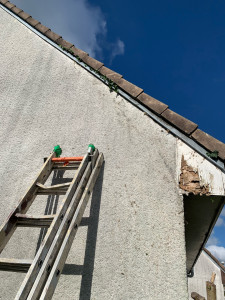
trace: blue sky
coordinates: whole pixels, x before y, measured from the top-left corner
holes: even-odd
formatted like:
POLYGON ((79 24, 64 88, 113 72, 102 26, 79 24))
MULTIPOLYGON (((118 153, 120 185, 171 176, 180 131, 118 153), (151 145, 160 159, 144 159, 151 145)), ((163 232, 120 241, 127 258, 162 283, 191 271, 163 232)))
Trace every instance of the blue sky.
POLYGON ((208 241, 207 246, 208 250, 214 254, 219 260, 219 261, 223 261, 225 262, 225 220, 225 208, 224 208, 221 213, 220 217, 219 217, 211 235, 208 241))
MULTIPOLYGON (((224 122, 225 100, 225 0, 214 1, 210 0, 179 0, 120 1, 116 0, 111 1, 66 0, 62 1, 56 0, 40 1, 24 0, 12 0, 12 2, 75 45, 101 61, 107 66, 121 74, 128 80, 144 89, 146 93, 167 104, 171 109, 198 124, 199 128, 225 143, 224 122)), ((225 261, 225 239, 223 235, 225 224, 225 210, 220 218, 208 244, 212 252, 225 261)))

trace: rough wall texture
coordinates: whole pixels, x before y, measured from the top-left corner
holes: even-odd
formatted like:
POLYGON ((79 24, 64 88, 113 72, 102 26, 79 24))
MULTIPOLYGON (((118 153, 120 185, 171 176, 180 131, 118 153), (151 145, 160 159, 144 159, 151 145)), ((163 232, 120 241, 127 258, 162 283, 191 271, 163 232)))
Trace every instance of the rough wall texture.
POLYGON ((192 292, 196 292, 202 296, 206 298, 207 298, 206 291, 206 281, 210 281, 212 273, 215 272, 216 274, 215 280, 216 288, 217 300, 224 300, 224 294, 223 287, 221 279, 221 271, 220 269, 207 254, 203 251, 200 256, 194 268, 194 277, 188 279, 188 280, 189 299, 191 300, 191 294, 192 292))
MULTIPOLYGON (((166 299, 187 299, 182 195, 179 197, 176 176, 176 139, 121 97, 109 92, 107 87, 71 60, 48 44, 0 8, 0 42, 1 48, 0 55, 1 67, 0 71, 1 101, 0 119, 1 124, 0 139, 1 144, 0 183, 1 199, 0 222, 4 220, 29 185, 43 163, 43 159, 52 149, 54 145, 60 144, 64 151, 63 155, 80 155, 84 154, 90 142, 94 143, 105 156, 105 164, 93 194, 89 207, 91 218, 87 219, 88 226, 80 227, 53 299, 166 299)), ((39 229, 27 229, 23 231, 19 227, 4 256, 12 256, 18 258, 30 258, 34 256, 40 234, 39 229)), ((13 299, 24 275, 0 272, 0 299, 13 299)), ((32 208, 33 212, 44 213, 46 206, 46 197, 41 196, 38 205, 32 208)), ((52 204, 57 205, 54 199, 48 199, 52 204)), ((85 216, 89 216, 88 209, 85 216)))

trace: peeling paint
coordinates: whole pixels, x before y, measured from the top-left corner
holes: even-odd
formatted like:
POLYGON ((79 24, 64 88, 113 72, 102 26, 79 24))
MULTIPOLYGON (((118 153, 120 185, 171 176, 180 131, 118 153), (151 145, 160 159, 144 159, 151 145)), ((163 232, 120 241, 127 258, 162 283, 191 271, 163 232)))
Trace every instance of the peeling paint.
POLYGON ((182 156, 181 163, 181 171, 180 176, 179 185, 181 189, 188 192, 188 193, 192 193, 196 195, 198 194, 203 195, 210 195, 209 186, 208 184, 205 185, 201 184, 201 182, 198 171, 193 169, 193 167, 189 166, 184 158, 183 154, 182 156))

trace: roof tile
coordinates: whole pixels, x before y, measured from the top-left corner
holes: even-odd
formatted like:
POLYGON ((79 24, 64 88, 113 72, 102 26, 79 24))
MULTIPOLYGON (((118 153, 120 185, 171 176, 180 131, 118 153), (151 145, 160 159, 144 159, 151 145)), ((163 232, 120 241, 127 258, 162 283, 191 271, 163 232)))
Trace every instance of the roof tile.
POLYGON ((168 108, 168 105, 165 104, 150 96, 145 93, 141 93, 137 98, 140 102, 158 114, 160 114, 168 108))
POLYGON ((57 34, 50 30, 49 29, 46 33, 45 31, 45 35, 50 39, 55 42, 60 38, 61 38, 61 36, 57 34))
POLYGON ((219 152, 218 156, 223 160, 225 160, 225 144, 214 138, 208 134, 199 129, 197 129, 192 135, 191 137, 197 142, 202 145, 207 149, 212 152, 214 151, 218 151, 219 152))
POLYGON ((115 80, 115 83, 122 89, 133 97, 135 98, 143 92, 143 89, 140 88, 126 80, 122 78, 118 80, 115 80))
POLYGON ((119 74, 108 68, 104 66, 102 66, 99 70, 100 73, 113 81, 118 80, 122 78, 122 75, 119 74))
POLYGON ((25 21, 28 23, 32 26, 34 27, 38 24, 41 23, 35 19, 31 17, 30 17, 25 21))
POLYGON ((70 43, 62 38, 59 38, 56 42, 57 44, 68 49, 71 49, 69 48, 73 47, 73 45, 74 44, 70 43))
POLYGON ((21 12, 17 15, 20 15, 18 16, 25 20, 26 20, 31 16, 23 11, 21 12))
POLYGON ((15 6, 11 9, 15 14, 19 14, 21 11, 22 13, 22 9, 19 8, 15 6))
POLYGON ((12 9, 14 6, 15 8, 15 5, 11 3, 9 1, 5 3, 5 5, 7 8, 12 9))
POLYGON ((176 127, 185 133, 189 135, 195 130, 197 129, 198 125, 180 115, 174 112, 169 109, 166 109, 161 115, 168 121, 176 127))
POLYGON ((51 30, 49 28, 45 26, 40 23, 36 25, 35 28, 36 29, 42 33, 44 34, 49 30, 51 30))
POLYGON ((2 4, 6 4, 7 1, 8 3, 8 0, 0 0, 1 5, 2 4))
POLYGON ((82 59, 84 63, 85 63, 92 68, 96 70, 99 70, 103 65, 103 63, 89 56, 84 56, 83 59, 82 59))
POLYGON ((74 53, 75 56, 79 56, 80 59, 82 59, 87 56, 88 56, 88 54, 82 50, 78 48, 77 49, 74 45, 71 49, 74 53))

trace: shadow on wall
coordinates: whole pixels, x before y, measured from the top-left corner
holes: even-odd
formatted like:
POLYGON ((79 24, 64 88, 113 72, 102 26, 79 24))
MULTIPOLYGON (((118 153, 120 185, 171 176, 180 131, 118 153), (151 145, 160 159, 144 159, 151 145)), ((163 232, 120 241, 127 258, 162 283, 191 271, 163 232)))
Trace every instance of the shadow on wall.
MULTIPOLYGON (((91 201, 90 213, 89 217, 83 217, 80 226, 88 226, 87 235, 86 246, 83 266, 78 265, 74 264, 65 264, 62 274, 67 275, 82 275, 79 300, 90 300, 91 296, 92 281, 93 275, 96 244, 98 227, 100 210, 102 189, 104 169, 104 161, 100 173, 97 180, 93 190, 91 201)), ((57 208, 58 204, 58 196, 48 196, 45 214, 52 214, 56 213, 57 208)), ((71 178, 63 178, 63 171, 59 171, 54 173, 52 184, 53 185, 60 183, 65 183, 71 181, 71 178)), ((41 229, 37 245, 36 252, 37 252, 44 237, 46 233, 46 228, 41 229)))
POLYGON ((104 167, 104 161, 99 175, 97 180, 93 191, 89 218, 83 218, 87 223, 88 228, 86 246, 82 276, 79 300, 88 300, 91 298, 92 278, 93 278, 94 264, 96 245, 98 226, 101 201, 102 187, 103 183, 104 167))

